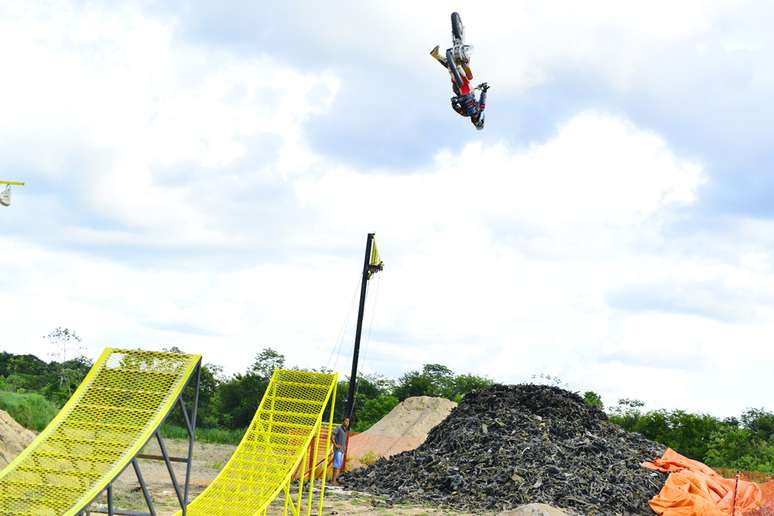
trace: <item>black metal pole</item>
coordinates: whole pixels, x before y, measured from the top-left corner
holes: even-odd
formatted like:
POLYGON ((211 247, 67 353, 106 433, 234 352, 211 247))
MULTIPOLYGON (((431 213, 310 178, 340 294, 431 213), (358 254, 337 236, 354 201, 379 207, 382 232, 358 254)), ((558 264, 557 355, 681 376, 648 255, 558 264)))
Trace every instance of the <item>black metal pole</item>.
POLYGON ((374 237, 374 233, 368 233, 367 240, 363 271, 358 315, 351 372, 345 415, 351 419, 354 412, 354 401, 356 386, 358 361, 361 338, 367 287, 369 276, 369 269, 372 245, 374 237))

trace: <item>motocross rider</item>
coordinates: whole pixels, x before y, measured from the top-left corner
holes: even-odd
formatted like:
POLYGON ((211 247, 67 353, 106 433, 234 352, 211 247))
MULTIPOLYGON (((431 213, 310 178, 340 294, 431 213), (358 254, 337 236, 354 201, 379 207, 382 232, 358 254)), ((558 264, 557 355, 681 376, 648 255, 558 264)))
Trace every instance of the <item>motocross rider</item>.
MULTIPOLYGON (((487 83, 483 83, 478 86, 481 90, 480 99, 476 100, 475 92, 470 85, 470 80, 474 77, 469 66, 469 60, 461 62, 464 74, 460 74, 463 83, 461 87, 456 84, 453 74, 451 78, 455 97, 451 97, 451 105, 455 112, 464 117, 470 117, 471 121, 478 131, 483 129, 485 121, 484 111, 486 106, 486 97, 489 87, 487 83)), ((449 67, 449 59, 450 53, 448 50, 446 56, 441 55, 439 51, 439 46, 435 46, 429 54, 438 61, 451 75, 452 73, 449 67)))

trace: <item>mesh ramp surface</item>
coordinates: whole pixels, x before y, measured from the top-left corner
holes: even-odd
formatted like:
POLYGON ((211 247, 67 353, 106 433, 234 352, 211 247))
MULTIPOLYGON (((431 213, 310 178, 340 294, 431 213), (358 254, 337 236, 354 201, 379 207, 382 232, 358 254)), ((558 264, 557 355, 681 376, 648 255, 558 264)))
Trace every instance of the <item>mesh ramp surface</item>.
POLYGON ((175 353, 121 350, 108 348, 102 354, 62 410, 28 447, 0 473, 0 516, 46 516, 75 515, 89 505, 122 471, 164 421, 200 361, 200 356, 175 353))
MULTIPOLYGON (((338 378, 337 374, 312 373, 301 371, 276 370, 253 419, 240 444, 225 467, 208 488, 189 505, 187 514, 191 516, 250 516, 264 514, 267 508, 280 493, 285 491, 287 507, 289 492, 289 485, 297 469, 301 466, 312 441, 319 436, 323 414, 334 394, 338 378)), ((311 509, 311 495, 307 506, 311 509)))

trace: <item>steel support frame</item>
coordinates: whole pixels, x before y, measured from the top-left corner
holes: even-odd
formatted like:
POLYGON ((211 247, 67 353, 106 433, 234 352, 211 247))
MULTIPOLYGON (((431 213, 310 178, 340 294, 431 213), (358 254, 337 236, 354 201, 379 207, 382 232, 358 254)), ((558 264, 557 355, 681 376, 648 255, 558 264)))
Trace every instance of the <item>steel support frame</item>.
POLYGON ((169 455, 165 442, 160 433, 160 428, 165 424, 166 419, 143 446, 147 445, 150 440, 155 436, 162 455, 137 454, 130 463, 135 473, 149 512, 141 512, 123 509, 115 508, 113 498, 113 483, 124 472, 122 471, 104 490, 107 500, 107 505, 96 505, 92 508, 96 498, 90 502, 84 510, 80 512, 78 516, 86 516, 92 514, 106 514, 110 516, 158 516, 153 501, 140 469, 138 459, 162 461, 166 464, 175 493, 183 515, 187 515, 187 508, 189 500, 190 475, 194 448, 201 374, 201 359, 196 367, 194 374, 195 382, 194 398, 190 414, 186 407, 183 395, 191 380, 190 378, 181 391, 175 403, 182 413, 188 435, 187 457, 174 457, 169 455), (172 464, 173 462, 186 463, 185 480, 183 486, 178 483, 172 464))

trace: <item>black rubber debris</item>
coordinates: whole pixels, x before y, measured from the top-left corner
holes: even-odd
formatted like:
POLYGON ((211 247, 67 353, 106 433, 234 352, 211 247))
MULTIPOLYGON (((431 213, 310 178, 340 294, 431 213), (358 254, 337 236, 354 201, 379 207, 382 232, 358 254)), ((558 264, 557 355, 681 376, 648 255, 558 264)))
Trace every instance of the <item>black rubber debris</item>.
POLYGON ((664 447, 635 433, 630 433, 609 422, 604 412, 589 405, 577 394, 552 386, 524 384, 515 386, 495 385, 486 389, 469 393, 444 421, 431 430, 425 443, 415 450, 380 460, 370 467, 347 473, 340 478, 347 488, 386 496, 393 502, 429 502, 435 505, 473 512, 507 510, 526 503, 545 503, 581 514, 653 514, 647 501, 661 489, 666 476, 641 468, 640 463, 662 455, 664 447))

